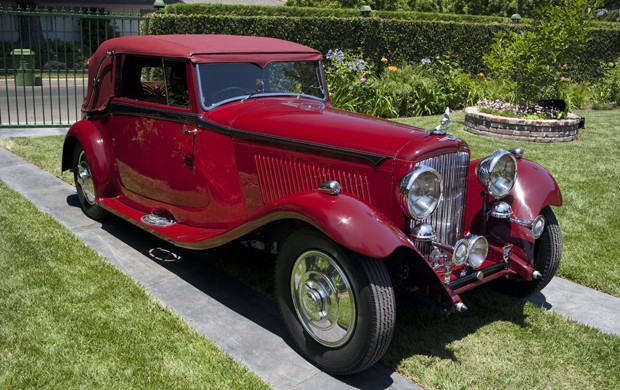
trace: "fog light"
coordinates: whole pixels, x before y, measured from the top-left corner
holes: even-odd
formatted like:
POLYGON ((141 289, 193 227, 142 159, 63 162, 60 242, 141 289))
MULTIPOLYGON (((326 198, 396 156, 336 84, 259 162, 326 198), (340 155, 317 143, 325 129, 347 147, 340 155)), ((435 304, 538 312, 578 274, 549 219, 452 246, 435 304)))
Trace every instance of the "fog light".
POLYGON ((508 203, 501 201, 499 201, 494 204, 493 205, 491 211, 491 215, 496 218, 503 219, 507 219, 511 217, 513 212, 511 207, 508 203))
POLYGON ((473 268, 477 268, 481 266, 486 258, 488 253, 488 242, 485 237, 481 236, 472 236, 467 239, 469 246, 469 263, 473 268))
POLYGON ((433 227, 429 224, 420 224, 415 226, 412 230, 411 234, 411 238, 417 241, 429 242, 435 239, 435 233, 433 227))
POLYGON ((534 239, 538 239, 543 233, 545 225, 545 221, 544 216, 540 215, 532 222, 532 226, 531 229, 534 239))
POLYGON ((469 245, 467 239, 462 239, 457 242, 454 246, 452 257, 452 261, 454 265, 459 266, 465 263, 467 259, 469 249, 469 245))

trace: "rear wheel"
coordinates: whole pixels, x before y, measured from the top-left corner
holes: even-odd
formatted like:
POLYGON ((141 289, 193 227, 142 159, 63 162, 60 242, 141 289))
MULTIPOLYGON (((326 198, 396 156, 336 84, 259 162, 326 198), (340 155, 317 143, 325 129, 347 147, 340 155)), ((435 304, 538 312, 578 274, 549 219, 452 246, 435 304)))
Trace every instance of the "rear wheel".
POLYGON ((351 374, 365 370, 378 361, 388 348, 394 332, 395 318, 394 293, 386 267, 380 259, 369 258, 349 251, 313 229, 300 229, 289 237, 281 248, 276 269, 276 284, 278 303, 286 326, 295 343, 310 360, 327 372, 339 375, 351 374))
POLYGON ((95 188, 91 169, 85 152, 81 144, 77 143, 73 156, 73 168, 74 180, 76 187, 78 197, 82 209, 85 214, 92 219, 99 220, 106 216, 107 212, 98 205, 97 206, 95 195, 95 188))
POLYGON ((541 273, 541 277, 530 281, 498 280, 495 285, 499 291, 511 295, 521 298, 524 298, 541 291, 551 280, 554 276, 560 263, 562 248, 562 240, 560 228, 557 220, 551 208, 548 206, 542 210, 541 214, 545 219, 545 226, 542 236, 535 242, 534 257, 534 269, 541 273))

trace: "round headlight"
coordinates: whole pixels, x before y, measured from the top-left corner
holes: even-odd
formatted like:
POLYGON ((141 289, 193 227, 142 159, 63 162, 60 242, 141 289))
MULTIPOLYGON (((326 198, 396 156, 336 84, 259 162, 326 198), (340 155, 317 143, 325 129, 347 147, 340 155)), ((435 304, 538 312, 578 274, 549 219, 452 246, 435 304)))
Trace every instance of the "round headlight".
POLYGON ((453 264, 457 266, 464 264, 467 260, 469 249, 469 245, 467 239, 460 239, 454 246, 452 257, 453 264))
POLYGON ((477 268, 481 266, 486 258, 488 253, 488 242, 485 237, 481 236, 472 236, 468 238, 469 246, 469 263, 473 268, 477 268))
POLYGON ((477 176, 482 184, 493 197, 497 199, 506 196, 514 185, 517 175, 517 165, 515 157, 509 151, 497 150, 490 156, 482 160, 477 167, 477 176))
POLYGON ((402 207, 411 218, 418 219, 422 219, 430 215, 435 209, 441 197, 442 191, 442 181, 440 175, 435 169, 424 166, 420 166, 403 177, 400 188, 402 207))
POLYGON ((545 225, 545 219, 542 215, 538 215, 540 216, 536 217, 532 224, 531 230, 533 235, 534 239, 537 239, 541 237, 543 233, 545 225))

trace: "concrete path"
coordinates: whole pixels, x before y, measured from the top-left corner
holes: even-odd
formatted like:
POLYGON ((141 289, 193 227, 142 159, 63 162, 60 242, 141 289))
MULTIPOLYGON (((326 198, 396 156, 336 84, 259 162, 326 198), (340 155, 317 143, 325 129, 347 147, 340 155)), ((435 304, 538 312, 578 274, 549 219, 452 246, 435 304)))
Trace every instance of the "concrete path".
MULTIPOLYGON (((275 303, 236 280, 216 270, 200 258, 206 253, 180 250, 140 230, 118 218, 112 218, 103 224, 90 220, 81 212, 74 187, 25 161, 0 147, 0 180, 55 218, 122 271, 136 280, 161 302, 183 317, 202 334, 215 342, 230 355, 278 389, 314 389, 318 388, 341 389, 414 389, 419 387, 380 364, 361 374, 346 378, 336 378, 323 373, 305 360, 295 351, 282 323, 275 303), (160 261, 171 254, 181 254, 183 261, 160 261)), ((620 299, 555 277, 546 289, 529 299, 535 304, 606 332, 620 336, 620 299)), ((0 138, 40 135, 63 135, 66 129, 0 129, 0 138)), ((207 251, 207 256, 232 256, 225 250, 207 251)))

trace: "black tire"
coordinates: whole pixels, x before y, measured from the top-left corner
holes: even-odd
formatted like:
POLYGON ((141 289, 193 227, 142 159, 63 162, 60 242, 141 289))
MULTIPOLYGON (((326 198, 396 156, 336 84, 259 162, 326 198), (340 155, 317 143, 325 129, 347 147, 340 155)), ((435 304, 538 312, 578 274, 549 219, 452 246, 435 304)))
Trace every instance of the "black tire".
POLYGON ((87 156, 81 144, 77 143, 74 150, 73 157, 73 170, 74 180, 79 201, 83 212, 89 217, 95 220, 102 220, 108 213, 98 205, 97 205, 95 197, 95 189, 91 171, 87 156))
POLYGON ((545 219, 545 227, 543 233, 540 238, 536 240, 534 251, 534 269, 540 272, 542 277, 538 279, 534 279, 530 281, 523 281, 506 279, 498 280, 495 286, 499 291, 520 298, 524 298, 541 291, 551 280, 554 276, 560 263, 562 250, 562 239, 559 225, 554 213, 548 205, 542 210, 541 214, 545 219))
POLYGON ((284 243, 278 256, 276 271, 276 289, 278 304, 286 326, 296 345, 311 361, 325 371, 337 375, 353 374, 369 368, 383 356, 392 339, 395 325, 395 305, 394 292, 386 267, 380 259, 369 258, 349 251, 314 229, 304 228, 292 233, 284 243))

